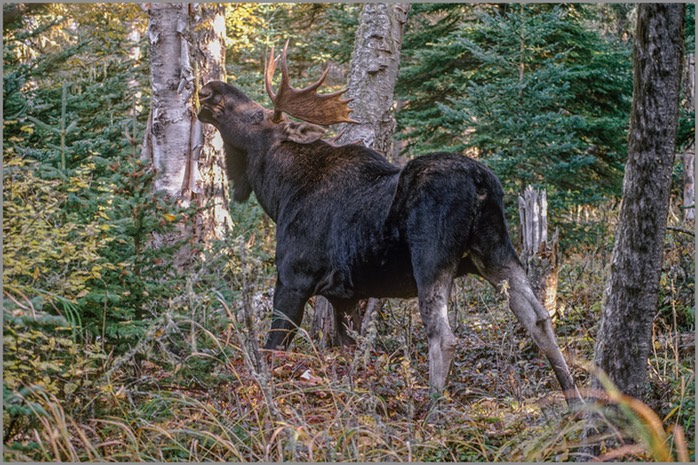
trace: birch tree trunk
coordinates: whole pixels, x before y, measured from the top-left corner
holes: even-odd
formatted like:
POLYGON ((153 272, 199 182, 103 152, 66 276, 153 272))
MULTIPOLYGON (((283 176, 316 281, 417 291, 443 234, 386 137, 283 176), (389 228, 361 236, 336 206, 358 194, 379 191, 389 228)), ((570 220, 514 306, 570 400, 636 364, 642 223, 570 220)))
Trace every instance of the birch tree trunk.
MULTIPOLYGON (((376 150, 389 157, 393 154, 393 145, 392 138, 395 126, 393 94, 399 68, 400 54, 404 26, 411 4, 401 4, 369 3, 364 5, 357 30, 349 75, 347 97, 355 99, 349 104, 353 111, 351 116, 360 124, 344 125, 335 141, 340 144, 359 143, 376 150)), ((321 346, 337 345, 333 308, 325 298, 318 296, 315 303, 315 309, 311 332, 321 346)), ((364 329, 373 314, 383 303, 377 299, 369 299, 369 302, 361 302, 355 310, 365 309, 361 328, 353 328, 357 331, 364 329)))
MULTIPOLYGON (((224 168, 223 144, 217 132, 210 126, 204 128, 196 116, 196 97, 198 90, 206 81, 224 79, 224 43, 225 31, 224 6, 215 4, 189 4, 151 3, 148 9, 149 17, 148 35, 151 65, 152 93, 151 111, 141 157, 152 164, 156 172, 154 188, 181 206, 196 206, 197 212, 191 223, 182 226, 181 235, 190 236, 192 244, 223 238, 232 225, 228 210, 228 182, 224 168)), ((155 238, 155 246, 159 241, 168 242, 173 238, 155 238)))
POLYGON ((358 142, 387 156, 391 156, 393 144, 392 138, 395 126, 393 94, 398 73, 403 32, 411 4, 403 3, 390 4, 382 3, 369 3, 364 6, 357 31, 348 82, 347 98, 355 99, 350 104, 353 119, 357 120, 360 124, 346 125, 336 141, 341 144, 358 142))
POLYGON ((625 170, 623 197, 612 260, 611 273, 605 294, 601 324, 595 351, 595 362, 624 393, 641 399, 645 393, 647 377, 647 360, 650 348, 653 320, 657 310, 659 282, 675 148, 684 35, 685 4, 639 4, 634 49, 634 90, 628 146, 629 155, 625 170))
MULTIPOLYGON (((137 117, 143 112, 141 85, 134 76, 129 81, 127 85, 132 92, 132 96, 133 100, 129 115, 132 119, 132 126, 130 130, 127 127, 125 131, 128 139, 133 147, 133 154, 134 158, 138 156, 138 150, 141 142, 137 140, 137 117)), ((134 66, 141 62, 142 56, 140 44, 141 40, 141 33, 134 19, 126 23, 129 31, 127 36, 128 42, 130 46, 128 56, 134 66)))

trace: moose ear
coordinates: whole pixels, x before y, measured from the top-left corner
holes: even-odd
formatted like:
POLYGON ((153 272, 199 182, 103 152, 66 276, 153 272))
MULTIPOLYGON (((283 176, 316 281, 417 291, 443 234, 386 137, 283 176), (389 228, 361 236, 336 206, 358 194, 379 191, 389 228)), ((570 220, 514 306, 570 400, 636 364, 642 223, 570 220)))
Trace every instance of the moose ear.
POLYGON ((308 144, 318 140, 324 135, 325 131, 324 129, 313 124, 302 122, 286 122, 283 127, 283 133, 286 140, 302 144, 308 144))

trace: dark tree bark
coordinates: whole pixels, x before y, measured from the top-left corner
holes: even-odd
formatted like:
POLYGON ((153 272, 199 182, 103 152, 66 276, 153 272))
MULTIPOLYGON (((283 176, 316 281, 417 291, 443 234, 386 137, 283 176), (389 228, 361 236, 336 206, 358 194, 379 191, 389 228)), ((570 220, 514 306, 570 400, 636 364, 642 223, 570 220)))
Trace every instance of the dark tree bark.
POLYGON ((14 3, 3 5, 3 27, 5 28, 20 20, 24 16, 37 12, 50 6, 50 3, 14 3))
MULTIPOLYGON (((346 96, 354 99, 350 106, 353 110, 351 117, 360 124, 347 125, 341 130, 336 142, 340 144, 359 143, 376 150, 390 158, 393 151, 392 137, 396 125, 393 110, 393 95, 398 72, 403 31, 410 5, 402 4, 369 3, 364 6, 357 31, 349 76, 348 89, 346 96)), ((321 346, 334 345, 338 343, 333 330, 335 326, 333 308, 325 298, 318 296, 315 302, 313 322, 311 333, 321 346)), ((369 299, 369 303, 360 305, 356 308, 367 309, 362 327, 366 326, 366 320, 370 319, 374 310, 380 307, 381 302, 376 299, 369 299)), ((358 332, 362 328, 353 328, 358 332)))
POLYGON ((685 4, 640 4, 638 8, 638 15, 634 48, 634 90, 629 137, 629 156, 625 170, 623 197, 612 260, 611 273, 605 295, 601 325, 595 350, 595 362, 624 393, 641 398, 645 392, 647 377, 647 359, 650 351, 652 325, 657 309, 659 281, 674 159, 682 62, 683 57, 685 4))
MULTIPOLYGON (((689 222, 695 220, 695 144, 693 141, 685 150, 683 154, 683 217, 684 221, 689 222)), ((685 64, 684 83, 684 104, 686 109, 691 110, 695 109, 695 54, 690 54, 686 56, 685 64)))

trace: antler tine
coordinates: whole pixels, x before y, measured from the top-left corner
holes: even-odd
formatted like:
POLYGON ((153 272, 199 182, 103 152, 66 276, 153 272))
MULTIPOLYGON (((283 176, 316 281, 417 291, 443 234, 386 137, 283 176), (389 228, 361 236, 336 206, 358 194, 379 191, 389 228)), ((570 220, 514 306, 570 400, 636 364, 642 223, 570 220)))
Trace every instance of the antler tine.
POLYGON ((272 91, 271 82, 276 66, 276 62, 273 58, 273 47, 265 72, 265 86, 274 106, 274 113, 273 120, 278 123, 282 118, 281 113, 285 112, 302 120, 316 124, 329 125, 343 122, 358 123, 349 117, 350 110, 347 105, 352 99, 341 99, 340 96, 345 93, 347 89, 329 94, 317 94, 316 90, 323 84, 329 72, 329 66, 324 70, 319 80, 313 84, 303 89, 294 89, 289 83, 289 75, 287 65, 287 52, 289 41, 287 40, 279 60, 282 74, 282 79, 276 94, 272 91))
POLYGON ((281 58, 280 56, 281 66, 282 80, 280 84, 279 91, 280 95, 285 89, 291 89, 289 82, 289 77, 287 65, 287 51, 289 43, 289 39, 288 38, 282 51, 281 58))
MULTIPOLYGON (((276 68, 276 60, 274 57, 274 47, 272 44, 268 61, 265 66, 265 88, 274 106, 274 112, 272 116, 272 121, 277 123, 281 121, 283 116, 281 109, 277 108, 276 102, 278 101, 278 94, 275 93, 272 86, 272 81, 276 68)), ((283 87, 283 81, 279 93, 281 95, 283 87)))
POLYGON ((272 79, 276 69, 276 62, 274 56, 274 46, 272 45, 267 63, 265 65, 265 84, 266 90, 272 102, 276 99, 276 95, 272 87, 272 79))

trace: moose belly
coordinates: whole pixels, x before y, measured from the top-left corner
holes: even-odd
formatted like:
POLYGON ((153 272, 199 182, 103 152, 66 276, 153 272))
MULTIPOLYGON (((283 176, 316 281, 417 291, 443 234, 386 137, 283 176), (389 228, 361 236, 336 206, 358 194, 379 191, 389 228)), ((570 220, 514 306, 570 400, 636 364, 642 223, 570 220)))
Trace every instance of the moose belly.
POLYGON ((351 287, 356 297, 362 299, 371 297, 380 298, 394 297, 399 298, 408 298, 417 296, 417 287, 413 272, 411 260, 407 247, 390 250, 378 256, 357 264, 352 271, 351 287))
POLYGON ((401 298, 417 297, 417 286, 410 265, 406 265, 400 269, 385 268, 368 272, 355 281, 355 290, 357 297, 362 298, 376 297, 377 298, 386 298, 390 297, 401 298))

